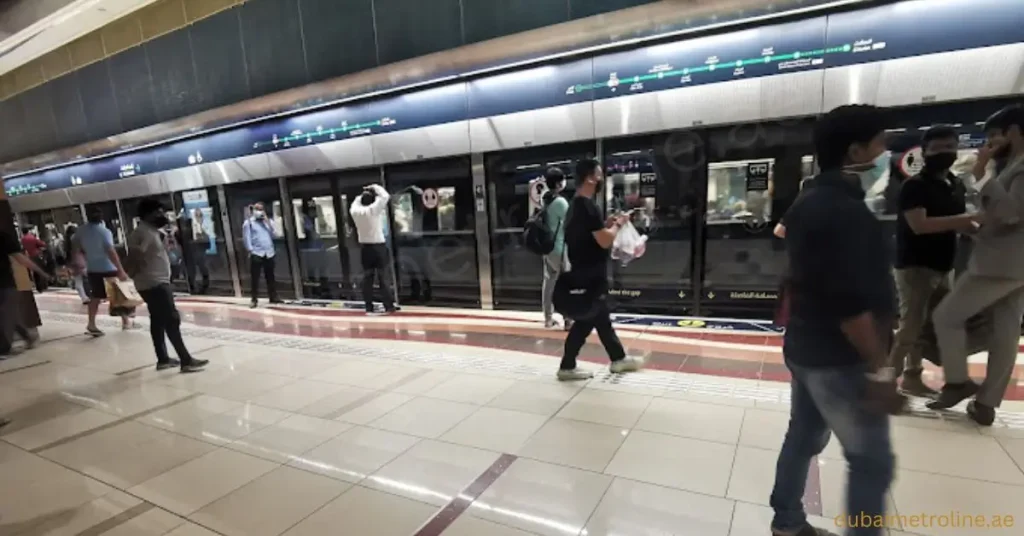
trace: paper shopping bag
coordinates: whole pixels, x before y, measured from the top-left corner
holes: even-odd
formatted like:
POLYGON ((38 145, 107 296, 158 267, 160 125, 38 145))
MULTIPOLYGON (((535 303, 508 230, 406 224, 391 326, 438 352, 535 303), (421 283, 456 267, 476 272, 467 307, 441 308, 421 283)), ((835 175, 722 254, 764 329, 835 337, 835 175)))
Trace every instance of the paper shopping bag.
POLYGON ((115 280, 115 284, 124 300, 124 305, 130 307, 136 307, 142 305, 144 301, 136 287, 133 281, 129 280, 125 281, 115 280))
POLYGON ((134 285, 131 281, 126 281, 122 282, 115 278, 109 278, 105 280, 106 291, 109 304, 109 312, 111 316, 129 316, 134 313, 135 308, 143 303, 142 299, 134 285))

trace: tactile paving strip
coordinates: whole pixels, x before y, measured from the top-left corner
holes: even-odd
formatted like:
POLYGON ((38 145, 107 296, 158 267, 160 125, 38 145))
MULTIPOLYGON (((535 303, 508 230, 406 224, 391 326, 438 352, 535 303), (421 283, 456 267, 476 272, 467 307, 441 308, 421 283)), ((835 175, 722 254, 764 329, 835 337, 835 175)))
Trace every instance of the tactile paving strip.
MULTIPOLYGON (((462 370, 498 372, 523 376, 551 376, 551 368, 512 363, 496 358, 448 355, 427 349, 416 352, 357 345, 350 342, 327 341, 306 337, 275 334, 271 335, 244 331, 182 325, 182 335, 232 343, 238 343, 317 352, 341 354, 434 367, 443 366, 462 370)), ((661 390, 670 393, 738 400, 751 403, 778 404, 789 405, 791 392, 786 384, 771 386, 772 381, 757 385, 738 385, 733 382, 721 381, 712 376, 679 375, 674 377, 666 374, 615 375, 606 370, 595 373, 594 382, 644 390, 661 390)), ((908 415, 923 419, 954 422, 966 421, 966 415, 961 412, 936 412, 927 409, 922 399, 912 399, 908 415)), ((1024 413, 1000 410, 997 418, 1005 428, 1024 429, 1024 413)), ((42 312, 43 319, 55 322, 81 324, 83 315, 48 312, 42 312)), ((100 317, 96 320, 103 328, 120 329, 120 319, 100 317)), ((148 319, 140 318, 135 321, 139 326, 148 327, 148 319)))

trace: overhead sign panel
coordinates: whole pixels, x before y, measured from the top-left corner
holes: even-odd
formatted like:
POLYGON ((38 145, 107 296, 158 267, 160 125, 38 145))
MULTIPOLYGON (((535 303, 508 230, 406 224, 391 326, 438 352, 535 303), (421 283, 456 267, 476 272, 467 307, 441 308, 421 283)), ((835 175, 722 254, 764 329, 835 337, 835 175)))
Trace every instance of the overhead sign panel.
POLYGON ((1024 1, 1016 0, 912 0, 868 9, 835 14, 828 17, 827 50, 837 50, 836 54, 829 54, 828 66, 848 65, 951 51, 985 47, 1024 41, 1024 1))
POLYGON ((502 74, 468 82, 469 114, 471 118, 480 118, 583 102, 593 99, 590 91, 576 91, 576 87, 586 87, 591 85, 593 70, 593 59, 589 58, 565 64, 543 66, 525 70, 502 74))
POLYGON ((582 84, 574 88, 577 93, 591 92, 599 99, 749 78, 779 74, 822 67, 826 57, 825 43, 826 21, 825 16, 813 19, 670 43, 594 58, 594 83, 582 84))

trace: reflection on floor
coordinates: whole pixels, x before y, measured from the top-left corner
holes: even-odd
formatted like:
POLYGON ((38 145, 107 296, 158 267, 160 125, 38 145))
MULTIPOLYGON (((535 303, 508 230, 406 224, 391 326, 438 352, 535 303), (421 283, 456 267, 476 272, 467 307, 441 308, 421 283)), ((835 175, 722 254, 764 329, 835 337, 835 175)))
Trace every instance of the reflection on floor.
MULTIPOLYGON (((632 352, 650 355, 654 369, 620 378, 606 373, 598 346, 587 350, 596 379, 571 386, 553 380, 561 333, 537 329, 533 317, 511 313, 500 318, 411 311, 393 319, 246 309, 221 303, 182 303, 189 347, 212 364, 208 371, 193 375, 154 371, 148 333, 143 329, 121 333, 115 320, 105 317, 106 338, 86 339, 79 306, 61 296, 41 296, 44 342, 39 348, 0 363, 0 413, 13 420, 0 434, 0 535, 320 535, 397 536, 647 535, 752 536, 766 533, 771 513, 767 506, 775 460, 788 419, 788 390, 776 368, 779 351, 763 336, 702 337, 699 332, 624 328, 632 352)), ((1024 523, 1024 401, 1010 401, 992 429, 980 429, 963 419, 961 409, 941 415, 921 410, 895 420, 893 436, 900 466, 889 504, 895 514, 1012 516, 1024 523)), ((807 505, 817 522, 836 531, 832 520, 842 512, 845 465, 834 441, 819 458, 808 482, 807 505)), ((906 527, 896 535, 977 535, 978 528, 906 527)), ((984 533, 1019 534, 1019 527, 984 533)))

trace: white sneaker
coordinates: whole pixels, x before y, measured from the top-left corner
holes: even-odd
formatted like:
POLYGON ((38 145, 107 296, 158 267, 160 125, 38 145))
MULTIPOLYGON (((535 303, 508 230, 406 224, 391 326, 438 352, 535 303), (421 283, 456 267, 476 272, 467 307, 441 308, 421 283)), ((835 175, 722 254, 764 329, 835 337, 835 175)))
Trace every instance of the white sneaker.
POLYGON ((641 358, 627 356, 623 359, 618 361, 612 362, 610 366, 610 371, 615 374, 633 372, 639 371, 643 367, 644 363, 641 358))
POLYGON ((577 368, 576 369, 566 370, 559 370, 557 374, 557 379, 560 381, 577 381, 588 380, 594 377, 592 372, 577 368))

